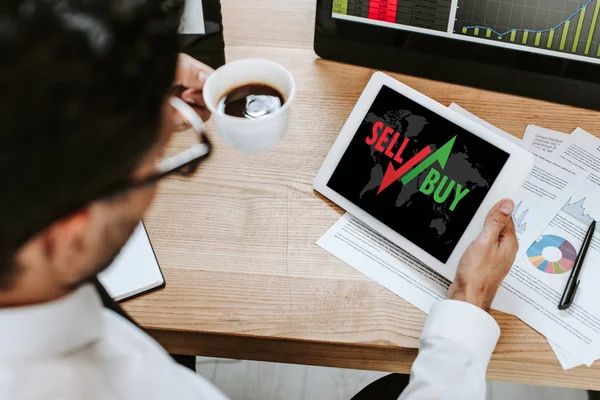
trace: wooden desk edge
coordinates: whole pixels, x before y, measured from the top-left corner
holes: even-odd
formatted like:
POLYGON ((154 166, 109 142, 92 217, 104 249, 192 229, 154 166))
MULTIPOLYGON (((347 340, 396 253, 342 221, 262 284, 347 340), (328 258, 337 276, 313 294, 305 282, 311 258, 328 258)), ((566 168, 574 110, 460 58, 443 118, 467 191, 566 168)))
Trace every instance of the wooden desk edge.
MULTIPOLYGON (((321 366, 408 374, 412 364, 418 353, 418 349, 361 344, 344 344, 283 338, 279 339, 253 336, 158 330, 151 329, 146 331, 153 337, 171 354, 199 355, 209 357, 228 358, 272 362, 321 366)), ((581 367, 564 372, 557 363, 547 363, 532 361, 515 362, 493 356, 488 369, 487 380, 500 381, 537 385, 557 386, 600 390, 600 381, 596 379, 596 368, 581 367), (543 370, 543 374, 538 373, 543 370)))

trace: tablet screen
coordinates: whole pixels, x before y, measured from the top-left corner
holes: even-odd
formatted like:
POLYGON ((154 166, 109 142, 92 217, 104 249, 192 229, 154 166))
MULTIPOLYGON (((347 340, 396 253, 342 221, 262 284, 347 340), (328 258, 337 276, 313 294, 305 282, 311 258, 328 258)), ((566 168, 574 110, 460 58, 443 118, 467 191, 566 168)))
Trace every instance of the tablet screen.
POLYGON ((329 187, 440 261, 446 263, 509 157, 509 154, 384 85, 374 101, 328 182, 329 187))

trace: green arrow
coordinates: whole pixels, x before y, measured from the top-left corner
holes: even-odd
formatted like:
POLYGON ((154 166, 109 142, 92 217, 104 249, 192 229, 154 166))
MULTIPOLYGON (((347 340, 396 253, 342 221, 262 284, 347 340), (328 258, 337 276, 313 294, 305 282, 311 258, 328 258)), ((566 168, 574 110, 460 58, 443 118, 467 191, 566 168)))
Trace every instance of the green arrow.
POLYGON ((445 168, 446 164, 448 160, 456 138, 456 136, 448 142, 409 172, 401 179, 402 184, 405 185, 411 181, 420 174, 426 169, 438 161, 442 168, 445 168))

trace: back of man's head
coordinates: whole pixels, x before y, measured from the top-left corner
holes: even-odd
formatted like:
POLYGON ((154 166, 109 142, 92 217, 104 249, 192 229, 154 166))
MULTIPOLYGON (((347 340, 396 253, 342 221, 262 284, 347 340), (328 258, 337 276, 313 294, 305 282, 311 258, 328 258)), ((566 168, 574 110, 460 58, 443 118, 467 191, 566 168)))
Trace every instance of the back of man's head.
POLYGON ((84 206, 113 184, 126 180, 157 139, 160 121, 160 109, 173 81, 177 55, 176 32, 181 9, 179 2, 156 0, 7 0, 0 4, 0 290, 7 287, 13 274, 13 257, 18 248, 34 235, 57 219, 84 206))

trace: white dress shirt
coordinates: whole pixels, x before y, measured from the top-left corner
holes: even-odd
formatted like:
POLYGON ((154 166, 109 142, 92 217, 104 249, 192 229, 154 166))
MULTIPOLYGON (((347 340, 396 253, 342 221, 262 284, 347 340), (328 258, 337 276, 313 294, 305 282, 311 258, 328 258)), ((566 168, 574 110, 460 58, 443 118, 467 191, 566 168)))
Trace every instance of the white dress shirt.
MULTIPOLYGON (((94 287, 88 284, 66 297, 50 303, 27 307, 0 309, 0 400, 154 400, 163 399, 226 400, 225 396, 206 380, 174 362, 156 342, 133 324, 104 307, 94 287)), ((499 335, 499 329, 493 318, 483 311, 469 304, 453 301, 445 301, 436 305, 431 312, 422 335, 422 349, 413 366, 410 385, 401 396, 401 400, 432 399, 485 399, 485 371, 499 335)))
POLYGON ((500 335, 500 328, 491 315, 476 306, 463 302, 451 300, 445 300, 437 303, 432 307, 421 335, 421 348, 411 370, 410 384, 400 396, 400 400, 484 400, 486 396, 486 383, 485 379, 487 367, 500 335))
POLYGON ((174 362, 161 346, 136 326, 103 306, 101 299, 92 285, 85 285, 70 295, 57 301, 40 305, 20 308, 0 309, 0 400, 215 400, 225 400, 225 396, 210 383, 200 376, 174 362))

